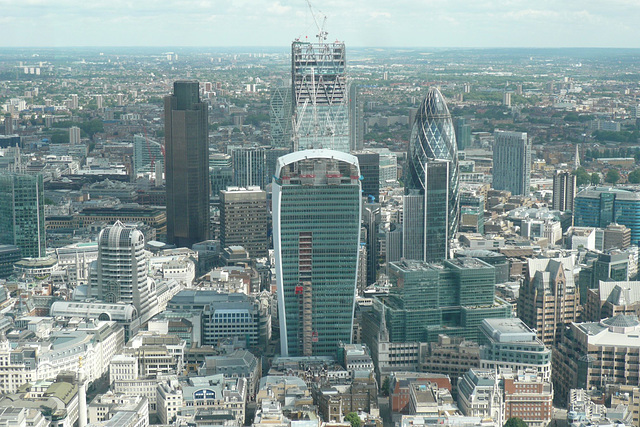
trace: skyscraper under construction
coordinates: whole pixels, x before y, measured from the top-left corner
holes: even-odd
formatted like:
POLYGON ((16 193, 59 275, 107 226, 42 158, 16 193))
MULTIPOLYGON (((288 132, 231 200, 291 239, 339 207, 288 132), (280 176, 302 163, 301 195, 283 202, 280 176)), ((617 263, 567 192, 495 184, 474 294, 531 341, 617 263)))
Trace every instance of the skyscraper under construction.
POLYGON ((292 43, 292 91, 294 151, 309 149, 330 149, 345 152, 350 152, 348 96, 346 70, 345 45, 341 42, 328 43, 324 41, 325 33, 321 32, 316 43, 297 40, 292 43))

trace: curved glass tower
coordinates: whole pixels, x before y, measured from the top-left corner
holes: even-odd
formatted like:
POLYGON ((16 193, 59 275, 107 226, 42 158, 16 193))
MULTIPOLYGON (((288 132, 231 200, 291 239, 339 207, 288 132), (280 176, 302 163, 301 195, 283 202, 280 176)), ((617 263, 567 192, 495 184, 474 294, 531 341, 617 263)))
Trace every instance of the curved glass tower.
POLYGON ((430 88, 417 113, 413 126, 409 146, 405 189, 407 196, 412 196, 405 207, 405 218, 412 221, 404 221, 407 225, 404 230, 405 244, 403 256, 408 259, 421 259, 427 261, 438 261, 447 258, 448 242, 455 235, 458 225, 458 164, 456 138, 452 119, 443 96, 437 88, 430 88), (410 210, 413 205, 415 212, 410 210))

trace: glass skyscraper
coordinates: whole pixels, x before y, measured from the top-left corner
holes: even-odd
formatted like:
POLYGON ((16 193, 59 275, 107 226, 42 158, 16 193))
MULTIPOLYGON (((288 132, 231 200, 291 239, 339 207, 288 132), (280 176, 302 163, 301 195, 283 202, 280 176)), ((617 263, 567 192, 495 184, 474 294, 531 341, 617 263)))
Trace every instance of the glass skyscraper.
POLYGON ((500 131, 496 131, 494 136, 493 161, 493 188, 497 190, 505 190, 510 191, 512 195, 528 195, 530 191, 531 149, 531 142, 528 140, 527 133, 522 132, 500 131))
POLYGON ((294 150, 317 149, 327 149, 350 152, 348 95, 347 90, 345 43, 315 43, 295 41, 292 44, 292 91, 294 150))
POLYGON ((167 242, 182 247, 190 247, 195 243, 209 239, 209 194, 210 196, 207 104, 200 101, 198 82, 191 80, 174 82, 174 94, 165 98, 165 136, 166 158, 167 224, 167 242))
POLYGON ((435 88, 431 88, 419 108, 413 125, 409 147, 405 188, 406 194, 404 202, 404 248, 403 253, 405 258, 426 261, 439 261, 447 258, 449 240, 454 237, 458 226, 459 203, 458 198, 458 164, 456 140, 452 119, 442 94, 435 88))
POLYGON ((613 223, 627 226, 631 231, 631 244, 640 244, 640 192, 631 189, 604 187, 588 187, 577 194, 574 200, 574 225, 579 226, 604 228, 613 223))
POLYGON ((22 257, 43 257, 46 253, 44 203, 44 188, 42 175, 31 175, 16 173, 0 173, 0 244, 8 244, 20 247, 22 257))
POLYGON ((291 151, 292 145, 292 89, 290 85, 286 87, 276 87, 271 90, 270 107, 270 123, 271 143, 272 147, 287 148, 291 151))
POLYGON ((331 150, 306 150, 286 155, 279 159, 273 183, 273 235, 276 264, 276 273, 281 341, 281 353, 288 356, 327 355, 334 354, 339 341, 351 343, 358 264, 358 249, 360 240, 361 198, 360 173, 357 158, 348 154, 331 150))

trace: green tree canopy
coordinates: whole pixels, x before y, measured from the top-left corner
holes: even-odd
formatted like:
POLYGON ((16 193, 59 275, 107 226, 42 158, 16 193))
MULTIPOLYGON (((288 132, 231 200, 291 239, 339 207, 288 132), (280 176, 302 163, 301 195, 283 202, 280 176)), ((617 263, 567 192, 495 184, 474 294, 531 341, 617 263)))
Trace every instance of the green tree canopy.
POLYGON ((588 172, 586 171, 584 167, 580 167, 573 172, 573 173, 576 177, 576 185, 579 187, 585 185, 587 185, 590 181, 590 176, 588 172))
POLYGON ((345 417, 345 421, 350 423, 352 427, 360 427, 361 425, 361 421, 357 413, 353 412, 349 412, 345 417))
POLYGON ((597 185, 599 184, 601 179, 599 174, 595 172, 591 174, 590 179, 590 183, 593 185, 597 185))
POLYGON ((620 174, 618 170, 616 169, 610 169, 607 173, 605 178, 605 182, 615 184, 620 180, 620 174))
POLYGON ((507 421, 504 426, 505 427, 528 427, 528 425, 520 418, 516 417, 512 417, 507 420, 507 421))
POLYGON ((628 179, 629 183, 637 184, 640 183, 640 169, 637 169, 628 174, 628 179))

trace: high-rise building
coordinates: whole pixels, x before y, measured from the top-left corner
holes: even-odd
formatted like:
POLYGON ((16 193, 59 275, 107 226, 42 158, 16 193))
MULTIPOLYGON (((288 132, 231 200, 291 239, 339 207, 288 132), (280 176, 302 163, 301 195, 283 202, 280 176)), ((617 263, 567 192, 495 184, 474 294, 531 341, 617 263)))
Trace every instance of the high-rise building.
POLYGON ((458 150, 464 150, 471 146, 471 126, 466 123, 466 119, 462 117, 455 119, 454 124, 457 144, 458 150))
POLYGON ((553 200, 552 207, 554 210, 567 211, 573 211, 573 204, 576 193, 576 176, 569 171, 561 171, 559 170, 555 172, 553 179, 553 200))
POLYGON ((522 132, 500 131, 496 131, 494 135, 495 139, 493 151, 493 188, 497 190, 505 190, 510 191, 512 195, 528 195, 530 191, 531 147, 531 142, 528 140, 527 133, 522 132))
POLYGON ((595 227, 604 228, 614 222, 629 227, 631 231, 631 244, 637 245, 640 241, 640 192, 629 189, 606 187, 588 187, 577 194, 574 200, 574 225, 580 227, 595 227))
POLYGON ((573 271, 573 261, 572 257, 553 259, 527 259, 527 266, 528 273, 521 287, 518 302, 518 317, 532 329, 536 330, 538 338, 546 345, 552 346, 558 343, 562 332, 567 325, 577 320, 580 313, 579 292, 574 280, 573 271))
POLYGON ((380 169, 380 157, 379 153, 364 151, 360 151, 351 153, 358 158, 362 180, 362 186, 363 196, 370 199, 375 202, 379 201, 380 169))
POLYGON ((4 117, 4 127, 5 135, 12 135, 14 134, 12 113, 6 113, 4 117))
POLYGON ((166 163, 165 167, 167 199, 167 239, 169 243, 189 247, 195 243, 209 239, 209 200, 210 192, 209 177, 208 126, 207 105, 200 101, 198 81, 174 81, 174 94, 165 97, 165 131, 166 163))
POLYGON ((164 153, 162 145, 158 142, 142 135, 134 135, 134 153, 133 160, 135 173, 153 172, 155 164, 157 163, 164 164, 164 153))
POLYGON ((76 126, 73 126, 69 128, 69 142, 71 145, 75 145, 80 144, 81 138, 81 132, 80 128, 76 126))
POLYGON ((288 148, 290 151, 293 147, 292 124, 292 89, 290 85, 285 87, 276 87, 271 90, 270 107, 270 122, 271 144, 272 147, 288 148))
POLYGON ((349 88, 349 134, 351 151, 359 151, 363 149, 364 139, 364 104, 359 94, 358 85, 352 83, 349 88))
POLYGON ((357 158, 349 154, 331 150, 306 150, 289 154, 279 159, 273 183, 273 235, 276 263, 276 273, 281 341, 281 354, 293 356, 306 355, 327 355, 334 354, 340 341, 350 344, 352 336, 361 224, 361 194, 360 174, 357 158))
POLYGON ((249 147, 227 146, 227 153, 231 155, 233 171, 233 185, 239 187, 257 186, 263 188, 265 183, 266 171, 266 147, 249 147))
POLYGON ((377 279, 379 246, 378 241, 378 230, 381 220, 381 208, 379 203, 364 203, 363 208, 363 216, 362 221, 366 236, 364 236, 367 251, 366 252, 366 279, 367 285, 374 283, 377 279))
POLYGON ((413 125, 409 146, 406 180, 406 193, 403 210, 404 226, 412 228, 404 230, 404 258, 428 261, 444 260, 448 257, 448 243, 457 233, 459 214, 458 185, 458 164, 456 138, 450 114, 443 96, 437 88, 431 88, 421 104, 413 125), (421 238, 416 233, 422 234, 421 238))
POLYGON ((99 94, 95 96, 97 108, 100 109, 104 108, 103 107, 104 99, 103 100, 103 95, 99 94))
POLYGON ((242 246, 252 258, 264 257, 268 256, 267 221, 267 203, 266 192, 258 187, 241 188, 235 187, 230 187, 226 190, 220 191, 220 241, 222 248, 234 245, 242 246))
POLYGON ((134 305, 138 314, 143 324, 157 312, 157 299, 154 282, 148 278, 148 259, 144 249, 145 241, 143 233, 132 226, 127 226, 117 220, 112 226, 107 227, 100 232, 98 239, 98 260, 92 263, 90 284, 88 296, 109 303, 121 302, 134 305))
POLYGON ((310 149, 327 149, 350 152, 345 46, 342 42, 328 43, 324 42, 314 43, 297 40, 292 43, 292 92, 294 151, 310 149))
POLYGON ((44 201, 44 188, 42 175, 29 175, 17 173, 0 173, 0 244, 16 245, 20 248, 23 257, 44 257, 46 253, 45 226, 44 201))
POLYGON ((209 161, 210 163, 211 191, 213 198, 218 197, 221 190, 224 190, 228 187, 233 185, 233 169, 231 156, 229 154, 217 153, 211 153, 209 161))

